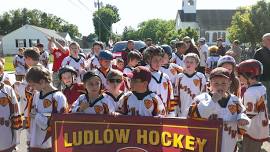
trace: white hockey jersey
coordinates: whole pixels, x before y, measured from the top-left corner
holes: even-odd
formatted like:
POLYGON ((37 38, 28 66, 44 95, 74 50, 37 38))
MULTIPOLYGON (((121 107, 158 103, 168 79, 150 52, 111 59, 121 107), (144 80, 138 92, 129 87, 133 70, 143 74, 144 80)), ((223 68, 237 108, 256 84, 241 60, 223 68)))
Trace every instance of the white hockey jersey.
POLYGON ((31 119, 30 132, 31 136, 30 141, 30 148, 34 148, 47 149, 52 147, 51 130, 50 122, 50 118, 53 113, 63 113, 67 112, 68 105, 67 102, 66 98, 63 93, 57 90, 48 93, 44 95, 42 92, 36 92, 34 95, 33 101, 33 105, 35 110, 32 111, 33 118, 31 119))
POLYGON ((183 68, 178 65, 173 63, 169 63, 168 65, 164 66, 163 65, 160 69, 160 71, 168 75, 170 80, 171 80, 172 85, 175 86, 176 80, 178 74, 183 72, 183 68))
POLYGON ((102 95, 96 99, 96 100, 91 103, 90 102, 88 96, 86 94, 82 94, 74 103, 72 106, 72 110, 71 108, 72 113, 77 113, 79 112, 80 104, 83 103, 88 103, 89 105, 90 106, 81 113, 96 114, 108 114, 108 106, 106 105, 104 96, 102 95))
POLYGON ((25 75, 26 73, 25 61, 23 56, 19 55, 15 55, 13 60, 13 64, 15 68, 15 74, 18 75, 25 75))
POLYGON ((153 71, 155 72, 151 72, 152 76, 151 80, 148 86, 149 87, 149 91, 151 91, 155 93, 161 98, 162 102, 164 105, 167 114, 172 112, 174 109, 175 105, 172 105, 171 103, 174 99, 174 95, 171 81, 170 80, 168 75, 160 71, 153 71))
POLYGON ((132 67, 126 66, 123 71, 123 74, 128 74, 133 72, 134 68, 132 67))
POLYGON ((44 66, 45 68, 49 69, 49 53, 46 51, 44 51, 40 53, 40 57, 39 60, 40 64, 44 66))
POLYGON ((75 58, 71 56, 68 56, 63 59, 65 60, 63 60, 61 65, 62 67, 66 65, 72 66, 77 72, 77 76, 78 74, 77 79, 76 77, 78 83, 82 82, 81 81, 81 79, 83 75, 85 72, 85 60, 84 58, 79 56, 78 60, 77 58, 76 60, 75 58))
POLYGON ((124 96, 124 92, 121 93, 118 97, 114 97, 111 93, 107 92, 105 92, 103 93, 104 99, 105 100, 103 100, 106 105, 108 106, 109 114, 112 114, 110 113, 120 111, 121 107, 120 109, 120 101, 119 103, 120 98, 124 96))
POLYGON ((15 146, 19 143, 18 128, 19 130, 22 126, 22 120, 20 115, 20 111, 15 93, 13 89, 9 86, 2 83, 0 83, 0 129, 1 133, 0 138, 0 151, 3 151, 15 146))
POLYGON ((106 75, 99 67, 98 69, 94 70, 95 75, 96 74, 101 78, 102 82, 102 89, 107 90, 108 88, 107 79, 107 75, 110 71, 112 69, 109 69, 109 70, 106 75))
POLYGON ((243 99, 243 103, 246 109, 246 113, 249 118, 251 119, 251 123, 249 128, 244 136, 246 136, 254 140, 261 141, 267 141, 269 136, 269 120, 267 107, 266 88, 261 84, 260 83, 253 85, 248 87, 248 88, 244 94, 243 99))
MULTIPOLYGON (((218 118, 222 118, 224 123, 223 124, 222 144, 221 148, 221 152, 233 152, 235 148, 237 140, 237 135, 238 129, 237 121, 241 119, 243 119, 249 121, 251 120, 244 113, 245 109, 241 102, 239 100, 237 96, 231 95, 226 99, 225 100, 224 98, 222 102, 215 102, 213 101, 211 96, 207 93, 203 93, 195 98, 193 103, 190 108, 189 113, 189 117, 194 118, 203 118, 207 119, 211 116, 215 116, 218 118)), ((238 128, 246 130, 247 126, 242 126, 238 128)))
POLYGON ((179 55, 175 53, 174 52, 170 61, 171 61, 171 62, 176 64, 182 67, 184 67, 184 55, 179 55))
POLYGON ((165 115, 165 109, 164 105, 160 99, 156 94, 152 92, 148 92, 141 97, 141 99, 138 98, 135 94, 131 92, 127 92, 123 97, 119 99, 121 111, 123 114, 135 116, 152 116, 165 115))
POLYGON ((175 109, 175 115, 178 117, 187 117, 188 112, 189 108, 192 103, 194 98, 198 95, 205 91, 206 85, 206 80, 205 76, 201 73, 199 72, 195 72, 194 74, 190 76, 185 73, 180 73, 178 76, 176 84, 177 90, 176 94, 177 94, 176 98, 178 105, 175 109))
POLYGON ((87 60, 89 60, 88 63, 88 69, 90 70, 94 70, 98 68, 100 68, 100 64, 97 56, 95 55, 94 55, 89 59, 87 60))

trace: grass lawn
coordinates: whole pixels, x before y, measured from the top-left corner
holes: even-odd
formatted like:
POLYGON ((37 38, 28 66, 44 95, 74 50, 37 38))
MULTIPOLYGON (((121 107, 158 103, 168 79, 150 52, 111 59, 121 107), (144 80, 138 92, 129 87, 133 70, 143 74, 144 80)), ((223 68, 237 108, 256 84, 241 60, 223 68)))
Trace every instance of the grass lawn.
POLYGON ((14 71, 15 70, 13 66, 13 56, 6 56, 5 59, 5 64, 4 71, 9 72, 10 71, 14 71))
MULTIPOLYGON (((13 57, 15 56, 6 56, 5 59, 5 66, 4 71, 8 72, 12 71, 16 71, 15 70, 13 66, 13 57)), ((50 62, 51 64, 53 60, 51 54, 50 57, 50 62)))

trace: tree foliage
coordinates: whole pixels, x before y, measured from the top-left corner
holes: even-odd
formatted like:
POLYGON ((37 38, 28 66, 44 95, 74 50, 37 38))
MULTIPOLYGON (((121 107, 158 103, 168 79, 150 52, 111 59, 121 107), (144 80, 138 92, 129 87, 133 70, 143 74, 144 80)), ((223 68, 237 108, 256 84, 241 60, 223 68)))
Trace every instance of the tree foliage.
POLYGON ((110 5, 105 5, 107 6, 103 7, 97 11, 94 12, 93 17, 93 21, 95 29, 95 34, 99 36, 100 33, 100 37, 99 39, 104 42, 108 42, 109 39, 111 35, 112 31, 112 24, 116 23, 116 22, 120 21, 120 17, 118 12, 118 8, 114 6, 110 5))
POLYGON ((152 19, 143 22, 139 24, 138 29, 138 30, 133 29, 135 28, 129 27, 125 27, 122 36, 122 40, 130 40, 128 39, 137 40, 143 40, 147 38, 151 38, 155 43, 159 43, 163 44, 165 43, 169 44, 171 40, 177 39, 181 40, 182 38, 186 36, 191 36, 189 37, 194 38, 195 42, 198 38, 198 31, 195 31, 197 30, 191 28, 176 30, 175 25, 175 21, 173 20, 166 20, 156 19, 152 19))
POLYGON ((25 8, 23 9, 18 9, 3 13, 0 17, 0 35, 5 35, 25 25, 26 24, 34 25, 40 27, 51 29, 60 32, 68 32, 72 38, 76 37, 80 37, 81 35, 78 30, 77 26, 73 24, 70 24, 64 20, 58 17, 51 14, 46 13, 36 9, 32 10, 29 10, 25 8))
POLYGON ((267 3, 267 2, 263 0, 256 2, 258 3, 250 7, 248 7, 240 8, 235 14, 232 18, 232 21, 230 27, 228 28, 229 34, 229 39, 232 41, 236 39, 237 39, 244 43, 249 43, 253 46, 260 43, 262 35, 270 31, 270 19, 269 21, 270 15, 270 2, 267 3))

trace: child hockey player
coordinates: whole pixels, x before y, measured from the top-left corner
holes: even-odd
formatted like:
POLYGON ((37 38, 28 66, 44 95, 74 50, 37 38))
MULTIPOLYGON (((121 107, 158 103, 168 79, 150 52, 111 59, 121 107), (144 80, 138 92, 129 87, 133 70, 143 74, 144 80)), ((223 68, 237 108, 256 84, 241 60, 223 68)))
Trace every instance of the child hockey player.
POLYGON ((77 72, 77 76, 76 80, 79 84, 81 81, 81 77, 85 72, 85 62, 84 64, 85 59, 83 57, 79 56, 79 51, 80 47, 78 43, 74 42, 70 44, 69 47, 71 55, 67 57, 63 58, 65 59, 63 60, 61 65, 62 67, 68 65, 73 67, 77 72))
POLYGON ((100 64, 98 58, 100 51, 103 50, 103 44, 104 43, 100 42, 97 41, 93 43, 92 48, 92 56, 87 60, 89 60, 89 64, 88 68, 89 70, 93 70, 99 68, 100 68, 100 64))
POLYGON ((206 81, 205 76, 201 73, 196 71, 197 68, 200 62, 199 59, 198 55, 194 53, 189 53, 185 56, 184 61, 185 64, 183 73, 179 73, 176 84, 177 88, 178 100, 178 105, 175 110, 175 115, 179 117, 187 117, 188 111, 189 108, 192 103, 193 99, 198 95, 206 91, 206 81))
POLYGON ((213 46, 209 47, 209 52, 210 54, 208 58, 207 57, 206 66, 205 73, 207 80, 209 79, 209 75, 211 71, 212 70, 217 67, 217 64, 220 57, 218 54, 218 49, 220 49, 216 46, 213 46))
POLYGON ((113 60, 113 56, 112 53, 106 50, 105 51, 101 51, 98 58, 99 58, 100 68, 98 68, 95 70, 95 74, 96 74, 101 78, 102 82, 102 89, 108 89, 107 79, 107 75, 111 69, 111 61, 113 60))
POLYGON ((119 107, 119 102, 118 102, 120 98, 124 95, 124 92, 120 90, 123 82, 123 75, 120 71, 116 70, 112 70, 108 73, 107 78, 108 89, 107 91, 103 93, 104 99, 105 97, 105 102, 108 106, 109 112, 110 114, 114 115, 115 112, 120 110, 119 107))
POLYGON ((217 65, 219 67, 223 67, 229 70, 229 71, 231 75, 231 77, 230 75, 232 81, 231 86, 229 92, 239 97, 241 93, 240 86, 240 82, 238 78, 235 74, 236 70, 236 63, 234 58, 230 56, 226 55, 220 58, 219 59, 217 65))
POLYGON ((38 92, 34 93, 33 102, 31 113, 32 120, 31 118, 30 133, 31 134, 30 141, 30 151, 37 151, 48 152, 52 150, 51 128, 50 123, 50 118, 53 113, 66 113, 68 105, 67 104, 66 98, 63 93, 57 90, 57 88, 53 87, 51 83, 52 79, 49 70, 42 66, 35 66, 30 69, 26 75, 26 80, 31 87, 38 92))
POLYGON ((18 49, 17 55, 14 56, 13 65, 15 69, 15 75, 16 81, 21 81, 23 80, 26 73, 25 63, 23 54, 24 52, 24 48, 19 48, 19 51, 18 49))
POLYGON ((39 61, 41 65, 42 65, 46 68, 49 69, 49 53, 48 52, 44 50, 44 45, 40 43, 35 46, 39 49, 40 55, 39 61))
POLYGON ((210 76, 210 83, 212 90, 210 93, 204 93, 199 95, 195 98, 193 103, 189 110, 189 117, 194 118, 202 118, 206 119, 213 118, 223 118, 223 128, 222 141, 221 152, 233 152, 236 146, 237 138, 238 127, 241 128, 240 130, 244 131, 243 129, 246 128, 250 121, 248 117, 244 113, 245 109, 242 104, 237 97, 232 94, 228 93, 231 81, 230 80, 230 74, 228 70, 221 67, 219 67, 211 71, 210 76))
POLYGON ((125 74, 132 73, 133 70, 138 64, 141 59, 141 55, 137 52, 136 51, 132 51, 128 53, 127 58, 127 64, 125 68, 124 69, 123 73, 125 74))
POLYGON ((79 96, 79 97, 74 103, 72 107, 72 113, 80 113, 99 114, 107 114, 108 112, 108 107, 105 103, 104 101, 104 97, 101 92, 102 86, 102 82, 99 76, 94 73, 92 71, 86 72, 83 77, 83 79, 84 87, 85 87, 87 91, 86 94, 83 94, 79 96))
POLYGON ((152 75, 151 82, 150 80, 149 86, 149 90, 157 94, 161 99, 167 111, 166 112, 167 114, 173 112, 174 108, 171 104, 172 99, 174 99, 174 96, 171 82, 167 74, 164 73, 160 71, 160 68, 162 64, 162 59, 164 55, 164 51, 161 47, 151 46, 144 51, 144 56, 145 58, 152 75))
POLYGON ((244 134, 243 143, 243 151, 245 152, 249 151, 256 152, 260 152, 261 147, 264 141, 267 141, 269 136, 269 120, 267 106, 267 94, 265 86, 262 85, 258 80, 260 76, 263 72, 263 68, 262 64, 258 61, 253 59, 249 59, 244 61, 239 64, 238 71, 239 76, 246 80, 247 87, 248 87, 244 94, 243 99, 243 103, 246 108, 246 112, 247 116, 251 119, 251 123, 249 128, 248 128, 246 133, 244 134))
POLYGON ((18 105, 18 103, 14 90, 9 86, 1 82, 0 85, 0 99, 1 97, 0 106, 0 129, 1 133, 0 138, 0 151, 3 152, 11 152, 15 150, 15 146, 19 144, 18 129, 22 128, 22 119, 20 115, 20 109, 18 105))
POLYGON ((179 41, 181 42, 178 42, 175 44, 176 48, 176 52, 172 54, 171 62, 176 64, 182 67, 184 66, 184 60, 183 62, 185 52, 186 52, 187 47, 185 43, 183 41, 179 41))
POLYGON ((132 73, 133 75, 131 81, 131 86, 132 92, 129 92, 124 95, 120 100, 120 105, 121 113, 129 115, 144 116, 156 116, 165 115, 165 108, 162 102, 159 97, 148 89, 149 83, 151 80, 151 72, 145 67, 140 66, 136 67, 132 73))
POLYGON ((76 76, 77 78, 77 73, 75 69, 72 67, 67 65, 67 66, 62 67, 59 71, 59 78, 63 83, 65 86, 65 87, 62 91, 66 97, 70 109, 72 105, 77 99, 81 94, 85 93, 85 89, 83 85, 84 84, 77 83, 75 80, 76 76))

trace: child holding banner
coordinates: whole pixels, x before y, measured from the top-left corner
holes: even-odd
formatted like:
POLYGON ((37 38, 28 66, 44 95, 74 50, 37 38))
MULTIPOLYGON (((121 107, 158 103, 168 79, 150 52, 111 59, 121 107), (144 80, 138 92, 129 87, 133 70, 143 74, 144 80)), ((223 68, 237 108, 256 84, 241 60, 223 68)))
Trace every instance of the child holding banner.
POLYGON ((122 72, 121 72, 117 70, 112 70, 108 73, 107 78, 108 89, 107 91, 103 93, 104 99, 105 97, 105 102, 108 106, 109 114, 115 115, 116 113, 114 112, 119 111, 119 102, 118 102, 120 98, 124 95, 124 92, 120 90, 121 86, 124 82, 123 80, 123 76, 122 72))
POLYGON ((72 110, 71 108, 72 113, 80 113, 99 114, 107 114, 108 112, 108 106, 105 104, 104 97, 101 92, 102 92, 102 81, 100 77, 96 74, 91 71, 88 72, 83 75, 83 83, 87 93, 85 94, 80 95, 78 99, 76 100, 72 106, 72 110))
POLYGON ((258 81, 258 80, 260 76, 263 72, 263 68, 262 64, 259 61, 253 59, 247 60, 240 63, 238 69, 238 73, 242 82, 245 81, 243 82, 249 86, 243 96, 243 104, 244 104, 246 108, 246 112, 247 116, 251 119, 251 124, 247 131, 244 135, 243 142, 243 151, 246 151, 259 152, 264 141, 267 141, 269 136, 269 123, 268 125, 269 120, 267 106, 267 100, 266 96, 267 94, 265 86, 259 82, 258 81))
POLYGON ((198 66, 200 62, 199 56, 197 54, 193 53, 188 53, 184 58, 184 71, 178 75, 178 77, 176 81, 177 92, 175 94, 179 95, 177 96, 179 97, 175 99, 178 101, 178 106, 176 106, 175 111, 175 115, 178 117, 182 117, 186 118, 188 113, 189 108, 192 103, 194 98, 206 90, 206 80, 205 76, 201 73, 196 71, 196 69, 198 66))
POLYGON ((189 110, 189 117, 194 118, 203 118, 207 119, 216 118, 222 118, 224 123, 223 124, 222 145, 221 152, 233 152, 235 148, 237 140, 237 133, 239 128, 243 132, 249 123, 250 119, 244 114, 245 108, 239 100, 237 96, 228 93, 230 86, 231 82, 230 78, 230 74, 228 70, 222 67, 219 67, 211 71, 210 76, 210 85, 212 89, 210 93, 204 93, 198 96, 194 99, 194 103, 191 106, 189 110))
POLYGON ((132 75, 133 75, 131 79, 131 88, 132 92, 127 93, 119 100, 121 109, 121 113, 128 115, 145 116, 156 116, 165 115, 165 109, 164 105, 161 100, 157 94, 150 91, 149 92, 148 86, 151 80, 151 72, 146 68, 142 66, 138 66, 133 70, 132 75))
POLYGON ((42 66, 35 66, 30 69, 26 75, 26 80, 28 83, 34 90, 39 91, 34 94, 33 101, 32 110, 30 115, 32 119, 31 118, 30 133, 31 136, 30 141, 30 152, 40 151, 43 152, 51 151, 52 144, 51 137, 51 133, 50 118, 53 113, 66 113, 68 105, 67 104, 66 98, 63 93, 57 90, 57 88, 53 87, 51 83, 52 82, 52 78, 49 70, 42 66))

